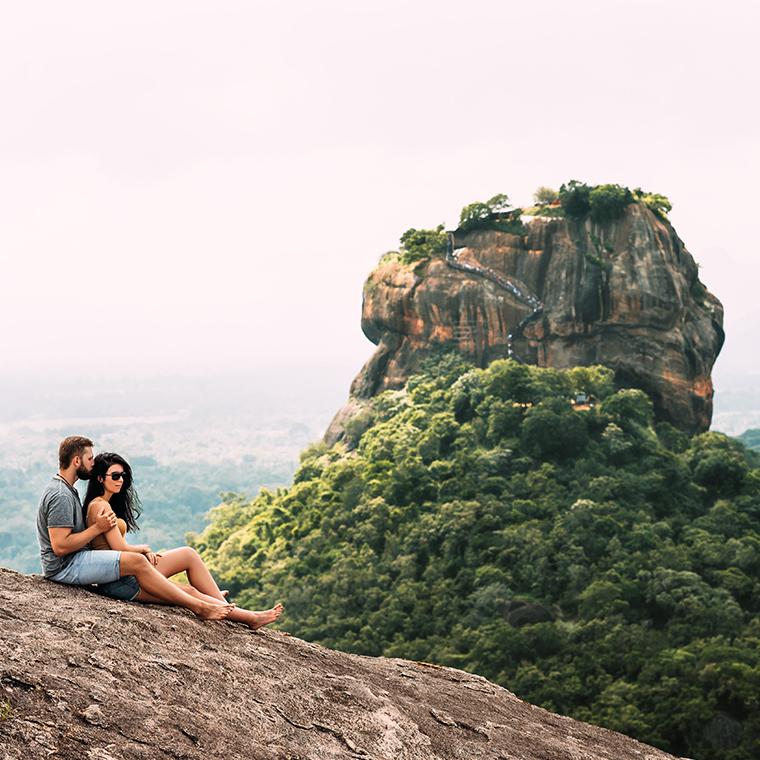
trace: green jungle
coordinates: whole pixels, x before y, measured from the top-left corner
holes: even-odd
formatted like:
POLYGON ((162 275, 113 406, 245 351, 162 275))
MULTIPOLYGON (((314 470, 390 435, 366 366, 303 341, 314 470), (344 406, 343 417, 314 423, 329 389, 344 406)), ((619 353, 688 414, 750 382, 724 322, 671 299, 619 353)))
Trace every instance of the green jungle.
POLYGON ((690 439, 667 423, 654 424, 651 402, 641 390, 614 390, 611 370, 600 367, 555 371, 500 360, 479 371, 455 352, 440 349, 401 390, 382 393, 346 425, 347 439, 332 449, 314 443, 302 453, 292 487, 261 491, 254 500, 227 493, 203 533, 186 536, 241 605, 263 609, 280 599, 287 609, 278 627, 326 647, 373 656, 400 657, 477 672, 535 705, 632 736, 677 755, 704 760, 755 760, 760 751, 760 455, 737 440, 711 431, 690 439), (574 403, 584 393, 588 403, 574 403))

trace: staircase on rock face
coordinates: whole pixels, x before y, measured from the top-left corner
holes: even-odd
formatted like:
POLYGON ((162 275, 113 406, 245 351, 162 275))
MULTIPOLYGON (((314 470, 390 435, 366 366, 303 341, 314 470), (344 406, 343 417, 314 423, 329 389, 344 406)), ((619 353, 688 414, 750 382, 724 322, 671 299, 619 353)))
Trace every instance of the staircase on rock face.
POLYGON ((524 363, 512 348, 514 335, 520 335, 529 322, 537 316, 543 309, 543 305, 538 299, 531 295, 523 293, 509 278, 500 275, 491 269, 459 262, 457 250, 454 249, 454 233, 449 232, 447 238, 447 250, 446 259, 447 265, 455 269, 484 277, 492 281, 509 292, 521 301, 531 307, 532 310, 507 337, 508 357, 515 359, 520 365, 524 363))

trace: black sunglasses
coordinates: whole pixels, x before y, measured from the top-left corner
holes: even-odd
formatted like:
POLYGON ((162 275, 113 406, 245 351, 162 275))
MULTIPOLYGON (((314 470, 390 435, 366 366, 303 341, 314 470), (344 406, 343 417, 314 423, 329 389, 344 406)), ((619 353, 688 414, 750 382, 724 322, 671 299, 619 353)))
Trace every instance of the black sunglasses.
POLYGON ((110 477, 112 480, 117 481, 123 478, 126 480, 127 476, 126 472, 113 472, 115 473, 106 474, 105 478, 110 477))

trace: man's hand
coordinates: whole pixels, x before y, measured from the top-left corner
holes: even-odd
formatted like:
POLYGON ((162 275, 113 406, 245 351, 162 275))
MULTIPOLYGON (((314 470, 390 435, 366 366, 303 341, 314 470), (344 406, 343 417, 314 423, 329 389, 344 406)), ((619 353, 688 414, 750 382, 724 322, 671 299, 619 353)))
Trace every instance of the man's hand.
POLYGON ((132 551, 146 555, 150 553, 150 546, 147 544, 141 544, 137 545, 131 545, 131 551, 132 551))
POLYGON ((160 553, 156 553, 152 552, 149 545, 145 544, 146 545, 135 545, 131 546, 131 550, 145 555, 146 557, 153 566, 156 566, 161 555, 160 553))
POLYGON ((99 533, 105 533, 107 532, 117 525, 117 517, 107 504, 103 504, 98 513, 94 525, 98 529, 99 533))

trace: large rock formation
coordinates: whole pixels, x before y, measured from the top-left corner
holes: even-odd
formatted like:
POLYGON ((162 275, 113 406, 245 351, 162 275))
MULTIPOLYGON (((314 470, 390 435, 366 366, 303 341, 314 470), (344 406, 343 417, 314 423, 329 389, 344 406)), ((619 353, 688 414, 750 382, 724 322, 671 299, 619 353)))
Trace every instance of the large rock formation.
MULTIPOLYGON (((559 369, 600 364, 613 369, 618 387, 642 388, 654 402, 656 417, 692 435, 708 429, 712 414, 712 367, 723 343, 722 304, 699 284, 697 266, 672 227, 641 204, 630 204, 620 219, 604 223, 580 222, 564 218, 527 220, 527 234, 523 237, 501 232, 477 231, 456 240, 459 262, 490 269, 514 283, 524 293, 543 302, 543 310, 514 340, 514 351, 527 363, 559 369)), ((401 386, 436 345, 451 340, 481 368, 508 354, 508 336, 532 309, 512 293, 480 274, 454 269, 442 254, 408 267, 394 262, 372 271, 364 286, 362 330, 379 347, 351 385, 352 406, 342 409, 325 438, 330 443, 341 437, 340 425, 361 400, 401 386)))
POLYGON ((257 633, 231 622, 202 623, 183 610, 116 601, 0 568, 0 760, 25 760, 54 757, 66 760, 158 760, 169 758, 244 760, 310 760, 360 758, 379 760, 478 759, 489 760, 672 760, 672 756, 613 732, 546 712, 473 674, 403 660, 363 657, 335 652, 270 630, 257 633))

